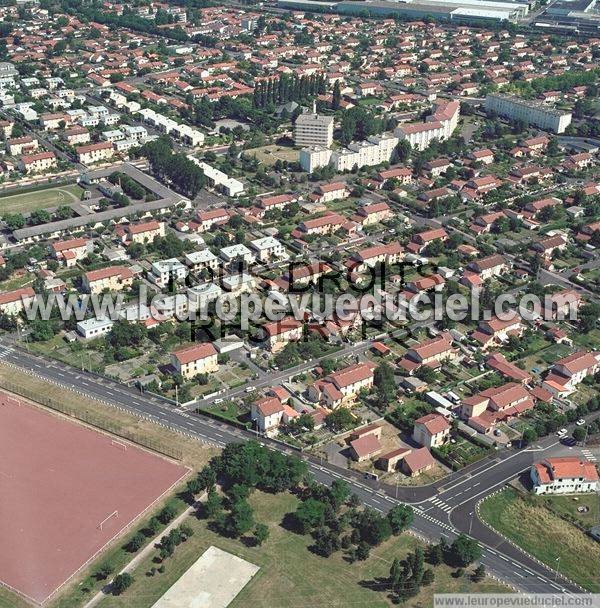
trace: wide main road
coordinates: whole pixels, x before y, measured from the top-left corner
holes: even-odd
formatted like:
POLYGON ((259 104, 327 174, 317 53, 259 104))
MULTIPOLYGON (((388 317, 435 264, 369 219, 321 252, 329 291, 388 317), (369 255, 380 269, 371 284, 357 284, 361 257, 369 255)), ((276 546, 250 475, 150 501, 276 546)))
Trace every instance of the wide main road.
MULTIPOLYGON (((497 462, 479 463, 479 468, 471 467, 436 484, 416 491, 409 488, 393 488, 362 479, 356 473, 324 463, 310 456, 299 455, 307 461, 309 469, 318 481, 329 484, 336 479, 345 479, 352 489, 365 504, 382 513, 387 512, 401 500, 412 504, 415 511, 415 518, 412 531, 425 539, 436 542, 444 535, 450 542, 461 531, 469 532, 480 541, 483 551, 481 561, 489 572, 510 585, 516 590, 534 593, 582 592, 579 587, 562 578, 545 566, 539 564, 484 526, 468 511, 465 518, 464 509, 457 509, 456 517, 448 515, 455 507, 464 504, 471 510, 473 503, 530 465, 532 456, 521 452, 497 462), (466 499, 465 488, 470 499, 466 499)), ((120 408, 198 440, 222 447, 229 442, 239 442, 255 437, 252 432, 236 429, 203 416, 184 411, 157 397, 139 393, 116 382, 55 361, 51 361, 12 345, 2 344, 0 348, 0 360, 30 374, 103 402, 108 406, 120 408)), ((279 442, 261 437, 262 443, 289 454, 297 452, 279 442)), ((549 444, 535 449, 550 451, 554 446, 549 444)), ((277 380, 269 377, 269 385, 277 380)))

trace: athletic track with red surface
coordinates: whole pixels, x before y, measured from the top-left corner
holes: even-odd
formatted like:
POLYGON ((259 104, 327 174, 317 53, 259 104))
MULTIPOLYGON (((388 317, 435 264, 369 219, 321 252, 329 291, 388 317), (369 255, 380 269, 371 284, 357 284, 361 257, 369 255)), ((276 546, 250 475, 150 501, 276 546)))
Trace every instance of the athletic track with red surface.
POLYGON ((43 604, 80 569, 187 474, 188 469, 133 445, 92 430, 0 392, 0 571, 0 582, 36 603, 43 604))

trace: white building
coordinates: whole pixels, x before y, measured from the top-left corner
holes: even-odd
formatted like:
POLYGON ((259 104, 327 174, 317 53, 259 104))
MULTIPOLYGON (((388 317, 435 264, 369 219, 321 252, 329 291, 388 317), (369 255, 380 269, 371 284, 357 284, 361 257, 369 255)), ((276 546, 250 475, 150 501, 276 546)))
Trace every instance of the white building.
POLYGON ((204 162, 202 162, 190 155, 187 157, 200 167, 211 186, 227 195, 227 196, 234 197, 244 192, 244 184, 238 180, 230 177, 225 173, 204 162))
POLYGON ((257 259, 262 262, 266 262, 273 258, 281 258, 286 257, 286 252, 284 247, 278 240, 270 236, 268 236, 263 238, 254 240, 250 242, 251 247, 257 252, 257 259))
POLYGON ((322 146, 309 146, 311 147, 301 149, 299 156, 299 161, 302 168, 305 172, 312 173, 317 169, 328 165, 330 162, 332 154, 332 150, 322 146))
POLYGON ((254 262, 254 256, 251 250, 241 243, 234 245, 222 248, 220 255, 225 262, 242 261, 246 263, 250 263, 254 262))
POLYGON ((100 319, 94 318, 81 321, 79 321, 76 325, 77 332, 85 339, 94 339, 104 335, 110 332, 113 326, 113 321, 106 319, 100 319))
POLYGON ((425 122, 402 124, 396 128, 395 133, 399 139, 405 139, 410 143, 413 148, 420 150, 427 148, 434 139, 442 141, 450 137, 458 125, 460 113, 460 104, 456 101, 438 101, 434 105, 432 114, 426 118, 425 122))
POLYGON ((495 112, 499 115, 514 120, 521 120, 527 124, 536 126, 541 129, 555 133, 563 133, 572 121, 572 114, 568 112, 560 111, 550 108, 546 105, 536 100, 527 100, 512 96, 500 95, 494 94, 486 96, 485 106, 486 110, 495 112))
POLYGON ((355 166, 359 168, 366 166, 375 166, 391 160, 392 154, 399 140, 396 136, 389 134, 369 137, 366 141, 350 143, 347 149, 333 152, 331 158, 331 162, 338 172, 348 171, 352 170, 355 166))
POLYGON ((597 469, 593 463, 576 457, 559 457, 555 458, 549 458, 533 465, 530 472, 534 494, 572 494, 577 493, 600 492, 600 483, 597 469))
POLYGON ((294 141, 297 146, 312 146, 317 145, 326 147, 330 147, 333 142, 334 119, 333 116, 325 116, 314 113, 307 113, 305 114, 300 114, 296 120, 294 128, 294 141))
POLYGON ((148 278, 152 282, 161 287, 165 287, 169 284, 169 280, 180 281, 184 280, 188 273, 188 268, 177 259, 172 257, 171 259, 161 260, 153 263, 151 267, 151 273, 148 278))

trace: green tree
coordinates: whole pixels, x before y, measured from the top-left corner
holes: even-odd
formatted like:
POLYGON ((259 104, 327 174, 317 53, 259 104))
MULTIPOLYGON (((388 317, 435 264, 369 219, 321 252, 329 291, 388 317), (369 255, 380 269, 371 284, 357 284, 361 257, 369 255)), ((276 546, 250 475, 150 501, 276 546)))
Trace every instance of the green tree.
POLYGON ((475 582, 480 582, 484 580, 486 572, 485 570, 485 566, 481 563, 474 571, 472 576, 472 580, 475 582))
POLYGON ((311 497, 299 504, 294 514, 294 521, 299 531, 304 534, 319 526, 323 525, 325 519, 325 515, 327 511, 327 505, 323 502, 311 497))
POLYGON ((393 533, 397 535, 409 528, 414 519, 414 514, 412 508, 409 506, 404 504, 400 504, 394 506, 387 514, 387 518, 390 524, 393 533))
POLYGON ((117 575, 112 583, 112 590, 115 595, 121 595, 126 589, 130 587, 134 580, 132 576, 126 572, 117 575))
POLYGON ((253 511, 247 500, 240 500, 234 504, 227 522, 227 531, 234 537, 240 537, 251 529, 254 523, 253 518, 253 511))
POLYGON ((581 427, 576 427, 573 431, 572 435, 574 439, 578 442, 582 442, 586 437, 587 433, 585 428, 581 427))
POLYGON ((379 403, 383 406, 387 405, 393 401, 396 395, 396 387, 394 375, 392 368, 388 363, 383 362, 375 369, 374 378, 374 383, 377 389, 378 399, 379 403))
POLYGON ((537 440, 538 436, 536 432, 533 428, 529 427, 524 430, 522 437, 522 442, 524 446, 530 445, 532 443, 537 440))
POLYGON ((355 422, 355 419, 351 412, 346 408, 338 408, 325 417, 325 424, 332 432, 339 432, 353 426, 355 422))
POLYGON ((461 533, 453 542, 450 546, 448 554, 452 565, 463 567, 467 566, 481 557, 481 549, 477 541, 461 533))
POLYGON ((260 523, 255 526, 254 532, 254 537, 256 545, 260 546, 268 539, 270 534, 269 529, 265 524, 260 523))

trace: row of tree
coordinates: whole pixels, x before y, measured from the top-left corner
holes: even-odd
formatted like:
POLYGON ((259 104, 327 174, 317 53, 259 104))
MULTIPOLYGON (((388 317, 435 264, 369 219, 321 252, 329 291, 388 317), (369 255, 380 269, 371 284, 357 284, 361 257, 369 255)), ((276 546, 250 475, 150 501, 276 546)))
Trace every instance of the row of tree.
POLYGON ((277 79, 270 79, 257 82, 255 86, 253 101, 256 108, 265 108, 271 104, 282 104, 291 101, 299 101, 314 97, 327 92, 327 85, 325 77, 321 75, 305 75, 301 76, 284 74, 277 79))
POLYGON ((147 158, 154 174, 159 178, 167 181, 172 184, 175 189, 192 198, 196 196, 205 184, 205 177, 203 171, 183 153, 174 153, 169 138, 161 137, 156 140, 147 143, 139 149, 139 153, 147 158))

